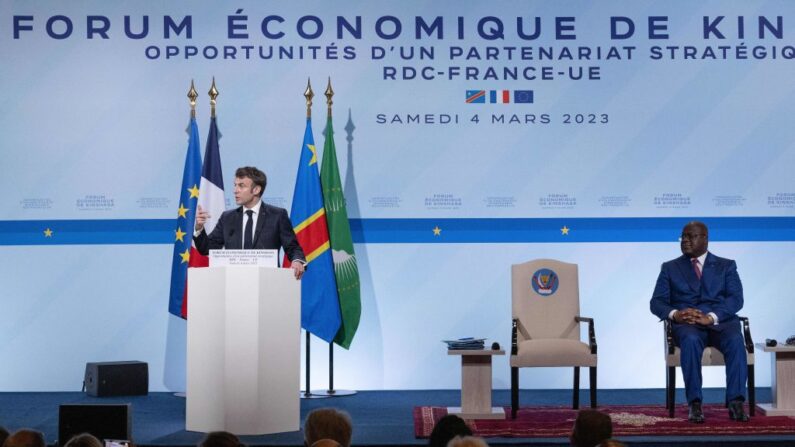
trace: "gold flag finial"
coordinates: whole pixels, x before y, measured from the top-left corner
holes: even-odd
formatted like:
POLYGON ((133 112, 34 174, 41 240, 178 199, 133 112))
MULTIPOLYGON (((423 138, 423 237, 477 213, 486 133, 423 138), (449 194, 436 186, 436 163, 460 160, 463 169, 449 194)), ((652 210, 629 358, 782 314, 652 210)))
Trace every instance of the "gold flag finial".
POLYGON ((216 113, 216 103, 217 103, 216 99, 219 93, 216 87, 214 76, 213 77, 212 84, 210 90, 207 92, 210 97, 211 111, 211 117, 215 119, 216 113))
POLYGON ((191 85, 189 91, 187 95, 190 101, 191 113, 191 117, 195 119, 195 112, 196 100, 198 96, 198 94, 195 88, 193 79, 192 81, 191 79, 191 85))
POLYGON ((329 118, 332 114, 332 105, 333 103, 332 98, 334 94, 329 77, 328 82, 327 88, 325 92, 325 95, 327 99, 328 111, 329 118))
POLYGON ((304 93, 305 99, 306 97, 307 114, 307 118, 311 118, 311 113, 312 99, 314 96, 314 94, 311 87, 310 80, 308 77, 307 86, 307 87, 304 93))

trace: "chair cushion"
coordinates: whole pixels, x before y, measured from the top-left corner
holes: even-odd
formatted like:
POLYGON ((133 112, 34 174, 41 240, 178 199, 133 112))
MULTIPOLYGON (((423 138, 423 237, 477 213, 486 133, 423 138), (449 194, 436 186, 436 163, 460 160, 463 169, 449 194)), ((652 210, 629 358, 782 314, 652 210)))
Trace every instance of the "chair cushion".
POLYGON ((588 345, 578 340, 562 339, 532 339, 519 342, 517 355, 510 356, 510 367, 553 367, 576 366, 597 366, 597 355, 591 353, 588 345))
MULTIPOLYGON (((718 349, 713 347, 705 347, 702 357, 702 366, 720 366, 725 365, 724 357, 718 349)), ((679 347, 675 347, 674 354, 666 354, 666 366, 681 366, 681 361, 680 356, 681 352, 679 347)), ((747 353, 747 364, 750 365, 754 364, 755 359, 753 353, 747 353)))

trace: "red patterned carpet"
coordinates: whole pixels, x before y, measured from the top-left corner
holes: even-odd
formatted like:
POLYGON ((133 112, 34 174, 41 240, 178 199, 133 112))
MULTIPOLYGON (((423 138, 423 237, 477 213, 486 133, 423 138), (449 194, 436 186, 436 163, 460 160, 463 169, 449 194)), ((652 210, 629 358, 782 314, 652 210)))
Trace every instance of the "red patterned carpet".
MULTIPOLYGON (((731 421, 724 406, 719 404, 710 404, 703 407, 707 422, 703 424, 692 424, 687 421, 687 405, 681 405, 676 408, 675 419, 668 418, 666 409, 661 405, 641 405, 605 406, 598 409, 610 415, 613 423, 615 437, 632 436, 753 435, 795 434, 795 417, 757 415, 746 423, 731 421)), ((520 409, 515 420, 480 420, 468 421, 475 435, 483 437, 511 437, 544 438, 569 437, 577 411, 564 407, 531 407, 520 409)), ((428 438, 436 421, 447 414, 446 407, 414 407, 413 414, 416 438, 428 438)), ((510 416, 510 408, 506 407, 506 414, 510 416)))

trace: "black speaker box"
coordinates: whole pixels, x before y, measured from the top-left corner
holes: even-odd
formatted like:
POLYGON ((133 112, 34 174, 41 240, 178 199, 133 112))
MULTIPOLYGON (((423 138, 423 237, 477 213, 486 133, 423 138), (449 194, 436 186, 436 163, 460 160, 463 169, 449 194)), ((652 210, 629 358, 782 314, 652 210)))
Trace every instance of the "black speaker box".
POLYGON ((131 404, 67 404, 59 406, 58 445, 65 445, 73 436, 83 433, 89 433, 101 439, 110 439, 131 440, 131 417, 132 413, 131 404))
POLYGON ((99 362, 86 364, 84 384, 87 395, 100 397, 113 396, 148 395, 148 363, 136 361, 123 361, 121 362, 99 362))

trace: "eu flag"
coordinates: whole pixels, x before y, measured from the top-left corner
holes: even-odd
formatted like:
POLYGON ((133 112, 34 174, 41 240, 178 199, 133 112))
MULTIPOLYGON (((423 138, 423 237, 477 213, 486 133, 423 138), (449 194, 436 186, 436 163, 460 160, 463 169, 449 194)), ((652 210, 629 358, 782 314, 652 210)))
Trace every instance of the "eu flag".
MULTIPOLYGON (((340 309, 321 184, 319 174, 317 153, 311 129, 311 119, 307 117, 304 139, 301 147, 300 158, 291 211, 291 219, 298 241, 304 252, 308 263, 306 271, 302 278, 301 324, 303 328, 329 343, 333 340, 341 324, 340 309)), ((289 259, 285 256, 284 266, 290 266, 289 259)))
POLYGON ((199 194, 199 188, 201 173, 201 162, 199 136, 195 117, 191 117, 189 128, 189 139, 180 193, 179 205, 175 228, 175 232, 169 304, 169 313, 182 318, 187 318, 187 270, 189 266, 191 255, 192 237, 194 230, 195 218, 199 194))

